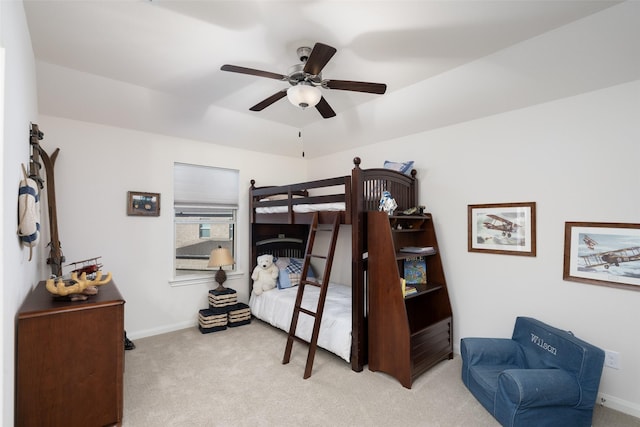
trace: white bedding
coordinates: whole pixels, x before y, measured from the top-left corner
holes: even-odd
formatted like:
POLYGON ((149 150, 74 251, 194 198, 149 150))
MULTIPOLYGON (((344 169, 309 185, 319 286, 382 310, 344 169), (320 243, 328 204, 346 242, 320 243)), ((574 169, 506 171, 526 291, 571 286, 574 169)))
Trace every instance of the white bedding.
MULTIPOLYGON (((349 362, 351 349, 352 308, 351 304, 352 294, 349 286, 330 283, 328 288, 318 341, 319 346, 335 354, 349 362)), ((251 295, 249 304, 253 315, 258 318, 287 332, 289 331, 293 310, 298 289, 298 286, 286 289, 274 289, 263 293, 259 296, 251 295)), ((300 312, 296 334, 300 338, 310 342, 314 319, 300 312)), ((316 310, 320 288, 313 286, 305 286, 302 307, 312 311, 316 310)))
MULTIPOLYGON (((345 202, 336 202, 334 203, 303 204, 293 205, 293 211, 300 213, 308 213, 320 211, 345 211, 345 202)), ((256 213, 285 213, 289 210, 287 206, 274 206, 272 207, 262 207, 256 208, 256 213)))

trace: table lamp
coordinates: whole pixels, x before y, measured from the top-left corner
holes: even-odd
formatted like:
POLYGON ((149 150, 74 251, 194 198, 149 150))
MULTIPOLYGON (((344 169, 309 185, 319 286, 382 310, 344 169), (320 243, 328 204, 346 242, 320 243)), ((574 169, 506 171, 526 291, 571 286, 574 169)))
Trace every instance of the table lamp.
POLYGON ((219 291, 223 291, 226 289, 223 285, 227 278, 225 272, 222 268, 222 266, 233 265, 235 262, 229 250, 230 249, 219 247, 211 251, 210 258, 207 267, 219 267, 219 268, 215 275, 215 281, 220 285, 214 290, 219 291))

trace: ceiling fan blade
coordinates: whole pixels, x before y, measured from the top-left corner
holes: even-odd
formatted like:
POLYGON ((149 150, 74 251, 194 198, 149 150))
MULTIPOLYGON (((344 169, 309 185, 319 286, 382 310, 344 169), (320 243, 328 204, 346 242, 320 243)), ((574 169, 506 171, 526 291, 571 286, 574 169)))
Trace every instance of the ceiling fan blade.
POLYGON ((274 94, 262 101, 250 108, 251 111, 261 111, 265 108, 269 106, 279 100, 285 97, 287 93, 287 92, 286 88, 274 94))
POLYGON ((323 96, 320 100, 319 102, 316 106, 316 108, 323 118, 327 119, 336 116, 335 112, 328 103, 323 96))
POLYGON ((324 67, 333 56, 336 52, 336 49, 330 46, 320 43, 316 43, 309 56, 304 67, 303 72, 313 75, 318 75, 324 67))
POLYGON ((378 94, 384 94, 386 91, 386 84, 363 82, 340 80, 326 80, 321 84, 325 87, 331 89, 344 90, 362 92, 378 94))
POLYGON ((285 80, 288 78, 281 74, 274 73, 265 71, 259 70, 238 66, 226 64, 221 67, 221 71, 226 71, 245 74, 252 75, 280 80, 285 80))

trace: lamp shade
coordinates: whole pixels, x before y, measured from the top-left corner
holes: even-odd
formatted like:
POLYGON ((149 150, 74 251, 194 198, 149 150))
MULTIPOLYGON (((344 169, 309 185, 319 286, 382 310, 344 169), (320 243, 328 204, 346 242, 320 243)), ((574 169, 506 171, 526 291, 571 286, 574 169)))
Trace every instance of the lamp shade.
POLYGON ((308 82, 303 81, 291 87, 287 90, 287 97, 292 104, 300 107, 303 109, 310 107, 316 106, 322 97, 320 89, 312 85, 308 82))
POLYGON ((209 262, 207 267, 220 267, 234 264, 235 262, 230 252, 227 248, 219 247, 211 251, 209 262))

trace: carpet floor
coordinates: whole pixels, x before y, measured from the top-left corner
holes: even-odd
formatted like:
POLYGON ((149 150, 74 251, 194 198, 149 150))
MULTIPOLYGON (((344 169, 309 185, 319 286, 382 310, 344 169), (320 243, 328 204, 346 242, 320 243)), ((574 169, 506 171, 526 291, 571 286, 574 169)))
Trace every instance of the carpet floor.
MULTIPOLYGON (((312 376, 306 380, 302 378, 307 352, 306 344, 294 343, 291 362, 285 366, 281 363, 287 334, 259 321, 253 319, 251 324, 203 335, 196 327, 136 340, 136 349, 125 352, 124 401, 123 427, 134 427, 285 426, 403 426, 450 427, 455 426, 494 427, 499 425, 468 391, 460 380, 461 362, 459 357, 442 362, 415 380, 411 390, 406 389, 396 380, 388 375, 369 371, 367 367, 360 373, 353 372, 345 361, 330 353, 319 349, 316 355, 312 376)), ((640 420, 599 405, 595 410, 593 426, 640 427, 640 420)))

